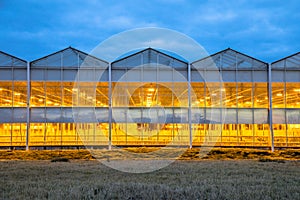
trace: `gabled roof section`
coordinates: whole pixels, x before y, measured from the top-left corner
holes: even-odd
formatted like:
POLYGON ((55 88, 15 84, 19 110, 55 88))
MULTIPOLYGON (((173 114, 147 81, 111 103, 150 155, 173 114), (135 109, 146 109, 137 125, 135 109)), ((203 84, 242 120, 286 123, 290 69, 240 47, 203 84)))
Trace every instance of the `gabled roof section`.
POLYGON ((191 63, 194 68, 199 69, 215 69, 217 66, 217 69, 226 70, 237 70, 235 69, 242 70, 267 70, 268 64, 264 62, 252 57, 237 51, 230 48, 228 48, 224 50, 191 63))
POLYGON ((66 48, 46 56, 38 59, 31 62, 31 66, 34 67, 43 67, 56 68, 77 67, 77 68, 82 67, 106 67, 108 64, 108 62, 102 60, 96 57, 89 55, 86 53, 76 49, 72 47, 67 47, 69 48, 66 48))
POLYGON ((0 67, 27 67, 27 61, 24 60, 9 54, 2 51, 0 51, 0 67))
POLYGON ((271 64, 272 69, 292 69, 290 70, 296 69, 300 70, 300 52, 299 52, 297 53, 296 53, 281 59, 272 63, 271 64))
POLYGON ((151 48, 146 48, 146 49, 136 52, 130 55, 127 55, 113 62, 112 63, 112 67, 115 68, 131 68, 146 64, 159 64, 169 66, 175 68, 186 68, 188 65, 188 63, 180 59, 167 54, 161 51, 151 48))

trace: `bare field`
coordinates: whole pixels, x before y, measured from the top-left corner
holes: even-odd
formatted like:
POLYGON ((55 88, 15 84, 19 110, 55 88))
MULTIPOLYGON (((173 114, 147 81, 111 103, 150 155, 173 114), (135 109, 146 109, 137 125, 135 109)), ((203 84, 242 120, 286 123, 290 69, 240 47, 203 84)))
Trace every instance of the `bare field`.
POLYGON ((259 160, 204 160, 190 161, 182 160, 174 162, 169 166, 160 170, 151 173, 139 174, 130 174, 117 171, 107 167, 94 160, 71 160, 68 162, 52 162, 49 160, 19 161, 0 161, 0 167, 1 185, 0 183, 1 199, 62 199, 66 200, 85 199, 291 199, 295 200, 300 198, 300 162, 296 160, 292 160, 283 162, 259 162, 259 160))

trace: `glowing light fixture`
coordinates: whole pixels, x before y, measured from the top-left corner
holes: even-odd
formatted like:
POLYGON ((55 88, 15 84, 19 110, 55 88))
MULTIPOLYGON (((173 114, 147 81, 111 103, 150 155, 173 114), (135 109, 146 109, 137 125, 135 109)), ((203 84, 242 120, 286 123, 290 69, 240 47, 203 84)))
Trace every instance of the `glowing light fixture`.
POLYGON ((277 93, 276 96, 281 97, 284 95, 281 93, 277 93))

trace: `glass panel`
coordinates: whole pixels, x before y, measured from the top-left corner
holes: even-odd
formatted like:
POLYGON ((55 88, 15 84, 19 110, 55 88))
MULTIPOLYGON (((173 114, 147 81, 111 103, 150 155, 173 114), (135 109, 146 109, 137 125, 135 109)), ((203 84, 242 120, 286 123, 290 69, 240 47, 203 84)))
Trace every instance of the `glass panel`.
POLYGON ((56 106, 61 106, 62 101, 62 92, 61 83, 59 82, 46 82, 46 106, 51 106, 49 107, 56 106))
POLYGON ((0 106, 5 106, 3 107, 12 106, 12 82, 0 82, 0 106))
POLYGON ((221 123, 221 111, 220 109, 216 109, 210 108, 212 109, 207 109, 206 112, 206 121, 209 123, 215 124, 217 123, 221 123))
POLYGON ((253 116, 252 109, 238 109, 238 123, 241 124, 253 124, 253 118, 252 120, 253 116))
POLYGON ((0 145, 3 146, 7 146, 11 145, 12 124, 6 123, 0 123, 0 145))
POLYGON ((6 122, 12 122, 12 109, 10 108, 1 108, 0 111, 0 123, 3 122, 1 123, 6 122))
POLYGON ((79 101, 75 103, 79 106, 83 106, 94 107, 96 104, 96 88, 97 84, 96 83, 88 82, 80 82, 79 84, 75 84, 74 88, 76 93, 75 94, 77 97, 79 101))
POLYGON ((72 108, 62 108, 62 116, 61 121, 64 122, 74 122, 73 116, 73 112, 72 108))
POLYGON ((61 109, 59 108, 47 108, 46 111, 46 121, 49 122, 61 122, 61 109))
POLYGON ((252 83, 238 83, 237 94, 238 103, 238 107, 245 108, 252 107, 252 83))
POLYGON ((286 107, 289 108, 300 108, 300 83, 286 83, 286 107))
POLYGON ((108 108, 96 108, 95 112, 96 116, 98 122, 102 123, 105 122, 107 123, 109 120, 108 112, 108 108))
POLYGON ((72 106, 73 104, 73 95, 75 95, 74 97, 76 96, 78 89, 74 87, 74 83, 72 82, 63 82, 62 85, 63 89, 62 90, 62 100, 63 98, 62 106, 72 106))
POLYGON ((191 87, 191 92, 192 96, 191 97, 192 107, 205 107, 205 88, 204 83, 191 83, 192 89, 191 87))
POLYGON ((26 123, 15 123, 13 124, 12 125, 12 134, 11 143, 12 141, 11 145, 16 146, 25 146, 26 144, 26 132, 27 126, 26 128, 26 123))
POLYGON ((25 108, 14 108, 13 113, 13 122, 26 122, 27 116, 27 109, 25 108))
POLYGON ((102 83, 98 83, 96 90, 96 106, 99 107, 108 107, 109 100, 108 96, 109 88, 108 83, 106 83, 100 82, 102 83))
POLYGON ((237 96, 236 89, 237 86, 236 83, 224 83, 223 86, 224 88, 223 89, 225 90, 224 94, 225 94, 222 100, 222 102, 223 106, 228 107, 236 107, 236 102, 237 104, 236 100, 237 96))
POLYGON ((300 145, 300 124, 288 124, 287 127, 288 146, 293 147, 299 147, 300 145))
POLYGON ((254 124, 267 124, 268 122, 268 110, 266 109, 254 109, 254 124))
POLYGON ((204 109, 194 108, 193 107, 191 113, 192 117, 192 123, 197 123, 195 124, 202 123, 206 123, 205 116, 205 114, 204 109))
POLYGON ((270 136, 269 125, 267 124, 254 124, 254 141, 253 145, 256 146, 270 146, 270 141, 271 143, 270 136))
MULTIPOLYGON (((79 136, 77 135, 76 128, 76 124, 72 123, 63 123, 61 127, 62 129, 62 135, 61 140, 62 140, 61 144, 64 145, 76 145, 81 144, 79 136)), ((53 139, 58 139, 59 141, 59 138, 55 137, 55 131, 54 134, 49 131, 46 133, 51 134, 53 139)), ((51 127, 52 124, 47 123, 48 127, 51 127)), ((50 142, 52 141, 47 141, 50 142)))
MULTIPOLYGON (((130 111, 130 116, 127 117, 128 114, 126 113, 128 112, 127 108, 112 108, 112 120, 117 123, 123 123, 130 122, 134 122, 135 118, 139 118, 140 120, 141 116, 140 113, 136 114, 135 113, 134 109, 133 109, 130 111), (132 113, 133 116, 131 116, 132 113)), ((99 118, 98 113, 101 111, 96 111, 97 117, 98 118, 99 118)))
MULTIPOLYGON (((44 141, 43 141, 45 145, 53 145, 57 146, 58 145, 62 145, 62 130, 63 124, 59 123, 45 123, 45 130, 44 137, 45 135, 44 141)), ((74 125, 73 128, 74 130, 74 125)))
POLYGON ((283 124, 287 123, 285 121, 285 110, 283 109, 273 109, 272 114, 273 124, 283 124))
POLYGON ((274 145, 277 147, 282 146, 286 146, 287 144, 287 138, 286 125, 284 124, 273 124, 274 141, 274 145))
POLYGON ((44 122, 45 120, 45 109, 43 108, 32 108, 31 110, 30 117, 30 121, 33 122, 44 122))
POLYGON ((131 107, 128 111, 128 117, 127 121, 134 122, 142 122, 142 109, 131 109, 131 107))
POLYGON ((255 108, 268 108, 269 103, 268 100, 269 100, 268 95, 268 90, 267 83, 253 83, 254 85, 253 91, 254 95, 254 101, 253 103, 255 108))
POLYGON ((239 124, 238 127, 238 145, 241 146, 252 146, 253 144, 253 125, 251 124, 239 124))
POLYGON ((46 102, 46 98, 45 87, 44 82, 31 82, 31 100, 30 105, 33 107, 44 107, 46 102))
POLYGON ((273 108, 283 108, 285 107, 285 103, 284 99, 285 97, 284 87, 284 83, 272 83, 272 98, 273 108))
POLYGON ((174 123, 183 123, 188 122, 188 109, 181 109, 177 108, 179 109, 174 109, 174 123))
POLYGON ((287 124, 300 124, 300 110, 298 109, 286 109, 286 112, 287 124))
POLYGON ((95 114, 95 108, 83 108, 75 107, 77 108, 73 108, 73 111, 74 121, 78 123, 78 122, 82 122, 97 123, 96 114, 95 116, 96 112, 95 114))
POLYGON ((232 109, 228 108, 229 109, 225 109, 227 110, 222 113, 225 114, 226 114, 225 117, 224 123, 227 124, 236 124, 236 117, 237 119, 236 113, 236 109, 232 109))
POLYGON ((27 99, 27 83, 25 82, 14 82, 14 88, 13 99, 14 103, 13 103, 15 107, 26 107, 27 99))
MULTIPOLYGON (((46 129, 45 128, 45 124, 43 123, 31 123, 30 126, 29 143, 30 146, 40 146, 45 144, 46 136, 45 138, 45 133, 46 129)), ((49 139, 48 137, 47 139, 49 139)))
POLYGON ((175 82, 174 81, 173 86, 172 90, 173 94, 174 107, 188 107, 188 84, 186 83, 181 83, 175 82))

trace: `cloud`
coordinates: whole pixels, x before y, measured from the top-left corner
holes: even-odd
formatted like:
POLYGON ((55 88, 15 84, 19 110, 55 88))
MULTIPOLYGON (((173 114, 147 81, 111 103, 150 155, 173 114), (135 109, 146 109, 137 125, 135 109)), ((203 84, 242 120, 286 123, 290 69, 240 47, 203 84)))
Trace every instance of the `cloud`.
MULTIPOLYGON (((250 1, 242 0, 230 1, 210 0, 198 1, 176 0, 137 1, 133 0, 122 1, 112 0, 93 0, 89 1, 77 0, 69 1, 47 0, 43 1, 29 0, 20 1, 12 0, 4 2, 0 15, 0 22, 1 26, 0 41, 1 50, 11 50, 22 57, 27 58, 37 58, 43 48, 49 51, 65 45, 74 45, 80 49, 89 51, 100 42, 113 35, 129 29, 144 27, 163 27, 172 29, 186 34, 203 44, 208 51, 217 51, 229 46, 234 47, 238 50, 253 49, 259 49, 265 58, 269 59, 270 55, 265 55, 265 51, 280 56, 280 51, 267 51, 267 48, 276 49, 280 46, 285 55, 289 52, 300 50, 300 28, 298 24, 300 17, 299 10, 300 4, 295 0, 284 3, 280 1, 250 1), (30 54, 23 49, 31 49, 30 54)), ((168 43, 169 46, 174 46, 179 44, 168 43)), ((162 41, 156 40, 157 45, 162 41)))

